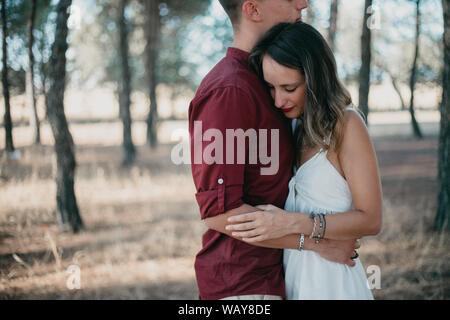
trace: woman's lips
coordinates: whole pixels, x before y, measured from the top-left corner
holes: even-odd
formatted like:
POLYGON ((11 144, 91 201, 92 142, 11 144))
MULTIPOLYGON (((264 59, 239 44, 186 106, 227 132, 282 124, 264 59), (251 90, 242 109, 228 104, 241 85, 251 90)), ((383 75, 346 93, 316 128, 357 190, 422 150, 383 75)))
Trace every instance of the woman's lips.
POLYGON ((284 108, 281 110, 285 113, 287 113, 294 109, 294 107, 289 107, 291 108, 284 108))

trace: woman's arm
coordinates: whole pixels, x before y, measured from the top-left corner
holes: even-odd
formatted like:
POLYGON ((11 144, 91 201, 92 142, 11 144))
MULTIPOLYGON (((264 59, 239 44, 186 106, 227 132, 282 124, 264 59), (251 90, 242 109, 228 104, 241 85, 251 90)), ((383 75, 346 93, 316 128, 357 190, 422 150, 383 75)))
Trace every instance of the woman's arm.
MULTIPOLYGON (((222 214, 209 218, 204 219, 205 225, 209 228, 222 233, 239 240, 244 240, 240 236, 233 234, 230 230, 226 228, 227 223, 227 219, 231 218, 235 216, 239 215, 243 216, 253 212, 257 211, 258 209, 249 205, 245 204, 239 207, 228 211, 222 214)), ((253 245, 265 247, 276 248, 297 249, 299 246, 299 240, 300 234, 296 235, 295 232, 288 232, 292 234, 288 234, 284 235, 280 238, 274 238, 269 240, 263 241, 253 241, 253 245)), ((304 250, 312 250, 316 249, 316 246, 313 246, 314 239, 305 239, 304 250)))
MULTIPOLYGON (((356 263, 351 259, 354 255, 354 249, 358 249, 360 245, 359 242, 354 239, 344 241, 330 240, 325 239, 316 244, 314 240, 305 236, 303 249, 315 251, 317 253, 327 260, 347 265, 352 267, 356 263)), ((245 204, 237 208, 228 211, 215 217, 207 218, 204 221, 207 227, 214 230, 222 233, 241 241, 244 240, 240 237, 234 236, 231 231, 230 231, 225 228, 227 219, 233 216, 247 214, 246 212, 251 212, 258 209, 249 205, 245 204)), ((254 241, 250 244, 257 246, 270 248, 287 249, 298 249, 299 247, 300 234, 289 234, 279 238, 266 240, 264 241, 254 241)))
MULTIPOLYGON (((375 152, 365 125, 362 119, 353 111, 346 111, 343 133, 343 140, 338 155, 341 167, 350 189, 353 199, 355 210, 340 213, 326 216, 326 230, 325 237, 329 239, 342 240, 360 238, 364 236, 377 234, 381 231, 382 217, 382 198, 381 185, 375 152)), ((229 225, 227 230, 235 232, 234 236, 242 237, 244 241, 251 243, 284 236, 293 233, 312 234, 313 223, 308 214, 290 213, 276 207, 270 205, 257 207, 262 210, 244 215, 236 216, 227 221, 238 224, 229 225)))

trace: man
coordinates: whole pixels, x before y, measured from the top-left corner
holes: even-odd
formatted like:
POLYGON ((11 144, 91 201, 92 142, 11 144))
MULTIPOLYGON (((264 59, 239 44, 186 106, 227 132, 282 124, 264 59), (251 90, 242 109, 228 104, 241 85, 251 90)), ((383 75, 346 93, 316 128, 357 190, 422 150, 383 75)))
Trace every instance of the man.
MULTIPOLYGON (((294 158, 292 136, 289 124, 282 114, 273 107, 272 99, 258 77, 250 71, 247 65, 248 54, 261 36, 277 23, 301 21, 302 10, 307 7, 307 0, 219 0, 232 22, 234 33, 233 47, 228 48, 226 57, 215 66, 203 80, 189 108, 189 128, 191 139, 192 172, 197 192, 196 197, 202 217, 209 228, 203 236, 203 247, 196 256, 195 269, 201 299, 285 299, 282 257, 282 250, 272 248, 299 248, 299 235, 291 235, 278 239, 260 242, 250 245, 234 237, 225 228, 229 216, 258 210, 253 206, 270 203, 283 208, 288 191, 288 183, 291 177, 294 158), (239 145, 230 147, 216 141, 220 136, 225 137, 230 130, 234 132, 254 130, 270 134, 274 133, 278 140, 268 142, 266 151, 274 148, 280 165, 269 176, 261 173, 267 166, 260 161, 255 164, 250 161, 252 147, 251 139, 245 140, 245 163, 237 161, 239 145), (209 153, 214 161, 205 161, 204 156, 209 153), (205 132, 219 133, 214 135, 205 132)), ((329 241, 316 244, 310 239, 306 239, 302 249, 316 251, 329 260, 345 263, 353 255, 354 243, 346 246, 329 241)), ((260 149, 263 141, 257 141, 260 149)))

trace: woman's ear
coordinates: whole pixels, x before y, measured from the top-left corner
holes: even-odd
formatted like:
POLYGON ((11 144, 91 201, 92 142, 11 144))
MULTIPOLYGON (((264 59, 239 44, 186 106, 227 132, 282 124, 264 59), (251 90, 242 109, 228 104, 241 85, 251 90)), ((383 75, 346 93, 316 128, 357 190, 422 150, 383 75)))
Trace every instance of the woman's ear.
POLYGON ((252 0, 248 0, 250 1, 245 1, 242 6, 242 14, 245 19, 255 22, 261 22, 262 20, 261 11, 257 2, 252 0))

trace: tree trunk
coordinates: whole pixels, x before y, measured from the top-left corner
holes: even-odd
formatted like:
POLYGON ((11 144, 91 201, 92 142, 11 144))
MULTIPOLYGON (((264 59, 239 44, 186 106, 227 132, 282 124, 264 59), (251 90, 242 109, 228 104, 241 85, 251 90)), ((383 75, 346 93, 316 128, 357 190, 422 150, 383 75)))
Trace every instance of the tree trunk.
POLYGON ((8 33, 6 17, 6 0, 1 0, 1 7, 2 29, 2 48, 3 52, 2 59, 2 82, 4 99, 5 107, 4 122, 5 132, 5 146, 6 152, 11 153, 15 151, 13 140, 12 131, 12 125, 10 99, 9 85, 8 76, 7 53, 7 35, 8 33))
POLYGON ((31 11, 28 24, 28 48, 29 64, 28 69, 26 73, 26 88, 27 102, 29 110, 30 127, 32 128, 33 136, 33 140, 32 140, 34 144, 40 144, 40 125, 38 116, 36 108, 36 100, 34 80, 34 57, 33 53, 34 37, 33 33, 36 15, 37 0, 31 0, 31 11))
MULTIPOLYGON (((47 77, 48 71, 48 61, 46 62, 44 57, 41 56, 41 58, 38 63, 38 71, 40 75, 40 84, 41 88, 40 93, 44 96, 45 104, 46 105, 47 94, 48 88, 48 80, 47 82, 48 76, 47 77)), ((42 34, 40 38, 38 44, 40 53, 41 51, 42 53, 45 49, 46 43, 46 38, 44 32, 42 32, 42 34)))
POLYGON ((68 10, 73 0, 60 0, 57 7, 57 16, 55 38, 52 48, 52 52, 50 60, 48 74, 49 90, 47 96, 47 116, 54 136, 57 168, 56 178, 57 190, 56 201, 57 199, 57 216, 59 225, 62 230, 72 229, 73 232, 77 232, 84 227, 78 208, 74 188, 75 172, 76 164, 74 150, 74 143, 68 125, 64 111, 64 98, 66 71, 66 52, 68 48, 67 39, 68 30, 67 23, 69 16, 68 10))
POLYGON ((361 66, 359 76, 359 109, 364 113, 366 124, 368 120, 369 109, 368 102, 369 98, 370 82, 371 53, 371 31, 368 26, 368 23, 370 16, 368 8, 372 5, 372 0, 365 0, 364 13, 363 27, 361 41, 361 66))
POLYGON ((131 102, 130 98, 131 92, 131 79, 129 63, 128 32, 125 15, 125 10, 128 0, 120 0, 118 21, 120 36, 120 42, 121 74, 121 78, 119 84, 119 93, 120 115, 123 126, 123 146, 124 152, 123 161, 123 165, 128 165, 134 162, 136 154, 135 147, 132 140, 132 123, 130 109, 131 102))
POLYGON ((437 214, 435 218, 435 229, 440 230, 445 229, 450 231, 450 0, 442 0, 444 16, 444 65, 443 88, 443 95, 441 108, 440 137, 438 159, 438 170, 439 190, 437 214))
POLYGON ((400 100, 401 104, 401 110, 406 110, 406 104, 401 93, 401 91, 397 81, 398 81, 394 75, 393 75, 388 71, 389 76, 390 76, 393 87, 397 94, 400 100))
POLYGON ((328 43, 332 51, 334 52, 335 48, 335 41, 337 29, 337 22, 338 12, 339 0, 331 0, 330 11, 330 16, 328 34, 328 43))
POLYGON ((410 112, 412 125, 413 129, 413 133, 416 138, 422 138, 423 136, 417 121, 415 117, 414 104, 414 90, 416 81, 417 73, 417 62, 419 54, 419 48, 420 26, 420 0, 416 0, 416 25, 415 46, 415 50, 413 64, 411 69, 410 84, 410 89, 411 93, 409 110, 410 112))
POLYGON ((156 91, 157 81, 157 69, 156 71, 159 48, 159 35, 161 24, 159 13, 159 0, 144 0, 146 16, 147 17, 145 26, 146 48, 146 60, 145 64, 149 88, 149 94, 150 106, 147 121, 147 144, 153 148, 157 147, 157 123, 158 121, 156 91))

